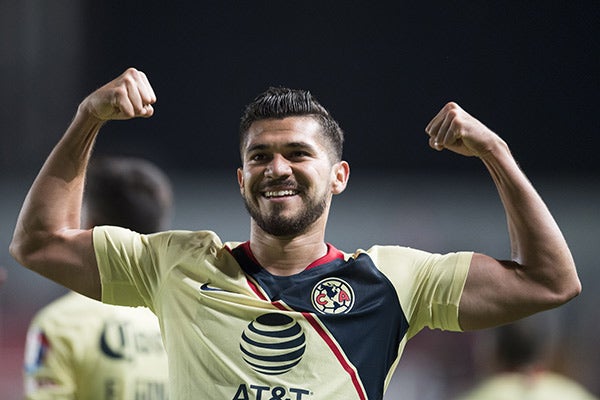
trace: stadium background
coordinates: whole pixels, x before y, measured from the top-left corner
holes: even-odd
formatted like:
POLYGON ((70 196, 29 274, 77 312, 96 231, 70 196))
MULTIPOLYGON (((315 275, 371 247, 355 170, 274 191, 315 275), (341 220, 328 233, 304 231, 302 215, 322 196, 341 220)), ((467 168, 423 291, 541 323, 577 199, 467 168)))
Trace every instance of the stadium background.
MULTIPOLYGON (((266 87, 280 85, 310 89, 330 110, 347 133, 345 157, 353 166, 349 191, 335 199, 327 238, 344 251, 377 243, 396 243, 436 251, 471 249, 506 258, 508 242, 502 210, 492 184, 479 161, 433 151, 427 146, 423 128, 444 103, 453 99, 503 137, 553 211, 572 248, 585 288, 580 297, 554 313, 560 321, 561 351, 555 366, 600 396, 600 356, 594 341, 600 326, 597 307, 600 302, 595 286, 600 280, 595 252, 600 238, 598 138, 599 3, 594 1, 472 2, 345 1, 309 2, 161 2, 0 0, 0 265, 8 269, 8 279, 0 289, 0 391, 3 399, 20 398, 20 362, 26 324, 37 309, 65 290, 16 265, 7 250, 18 211, 29 185, 53 144, 59 139, 83 96, 132 65, 146 71, 159 98, 153 119, 109 123, 97 143, 97 153, 138 155, 151 159, 166 170, 175 182, 177 200, 174 227, 188 229, 210 228, 228 239, 245 239, 248 234, 248 220, 237 191, 234 170, 238 166, 237 122, 244 105, 266 87)), ((470 351, 478 335, 426 332, 410 343, 386 398, 444 400, 473 383, 478 376, 470 351)))

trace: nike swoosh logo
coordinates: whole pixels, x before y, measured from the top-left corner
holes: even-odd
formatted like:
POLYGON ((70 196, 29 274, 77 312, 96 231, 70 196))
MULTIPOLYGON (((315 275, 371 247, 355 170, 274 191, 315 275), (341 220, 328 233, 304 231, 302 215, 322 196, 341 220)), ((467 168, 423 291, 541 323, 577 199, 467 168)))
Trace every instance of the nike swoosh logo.
POLYGON ((204 291, 224 291, 221 289, 212 287, 207 284, 209 283, 205 283, 201 285, 200 289, 204 291))

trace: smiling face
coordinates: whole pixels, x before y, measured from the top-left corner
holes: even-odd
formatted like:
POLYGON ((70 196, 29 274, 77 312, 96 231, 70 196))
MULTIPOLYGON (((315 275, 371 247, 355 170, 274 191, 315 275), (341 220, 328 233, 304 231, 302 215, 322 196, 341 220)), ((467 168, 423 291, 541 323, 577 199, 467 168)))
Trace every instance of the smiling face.
POLYGON ((345 189, 349 172, 348 164, 344 161, 334 162, 326 140, 323 136, 320 124, 314 118, 307 116, 297 116, 280 119, 267 119, 254 122, 248 130, 247 138, 243 144, 242 151, 243 167, 238 170, 238 180, 244 201, 254 223, 264 232, 279 237, 290 237, 304 233, 310 228, 324 229, 332 195, 340 193, 345 189))

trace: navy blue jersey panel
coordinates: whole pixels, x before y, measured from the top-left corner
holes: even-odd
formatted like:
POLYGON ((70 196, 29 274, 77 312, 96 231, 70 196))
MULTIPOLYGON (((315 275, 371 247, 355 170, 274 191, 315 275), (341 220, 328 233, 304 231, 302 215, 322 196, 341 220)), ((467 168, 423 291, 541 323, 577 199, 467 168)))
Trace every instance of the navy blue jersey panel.
POLYGON ((394 287, 385 275, 378 270, 370 257, 366 253, 348 260, 338 259, 310 268, 292 276, 275 276, 256 264, 244 251, 235 248, 232 252, 246 273, 256 281, 271 301, 281 301, 295 311, 312 313, 323 323, 341 347, 345 355, 356 368, 370 398, 382 398, 384 380, 398 354, 398 347, 408 328, 408 323, 399 301, 394 287), (333 292, 344 290, 346 302, 327 301, 319 302, 319 293, 326 299, 337 298, 333 292), (325 308, 320 307, 321 302, 325 308))

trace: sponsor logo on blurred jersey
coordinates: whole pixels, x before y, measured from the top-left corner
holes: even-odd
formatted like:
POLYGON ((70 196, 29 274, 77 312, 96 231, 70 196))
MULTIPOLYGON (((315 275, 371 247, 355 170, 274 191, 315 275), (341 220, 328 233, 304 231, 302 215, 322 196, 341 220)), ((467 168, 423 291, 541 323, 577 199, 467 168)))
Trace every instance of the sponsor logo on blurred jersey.
POLYGON ((136 328, 135 326, 124 321, 116 320, 107 320, 104 324, 99 342, 99 346, 102 353, 109 358, 116 360, 123 360, 132 361, 140 355, 157 354, 162 354, 164 350, 160 333, 156 331, 144 331, 136 328))
POLYGON ((26 353, 24 359, 25 372, 30 373, 34 372, 40 368, 43 364, 47 353, 50 349, 50 343, 47 337, 43 331, 37 327, 33 327, 28 331, 26 341, 27 339, 26 353))

